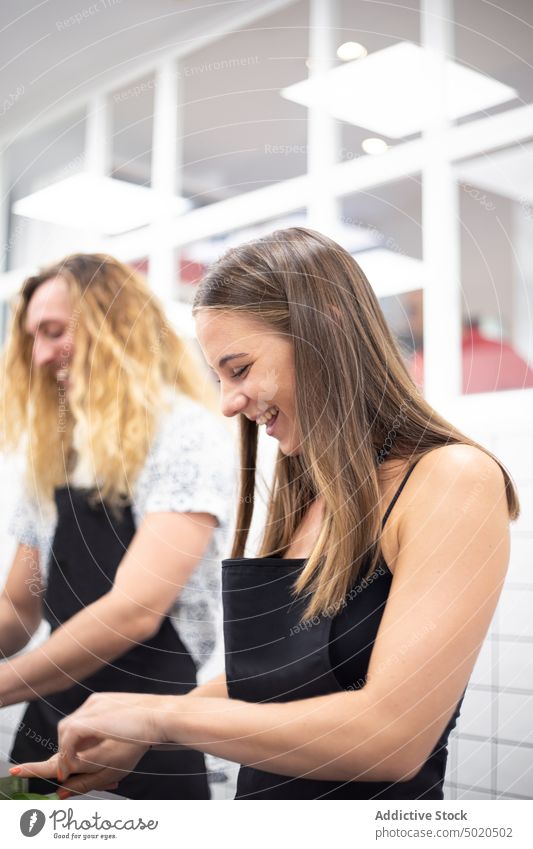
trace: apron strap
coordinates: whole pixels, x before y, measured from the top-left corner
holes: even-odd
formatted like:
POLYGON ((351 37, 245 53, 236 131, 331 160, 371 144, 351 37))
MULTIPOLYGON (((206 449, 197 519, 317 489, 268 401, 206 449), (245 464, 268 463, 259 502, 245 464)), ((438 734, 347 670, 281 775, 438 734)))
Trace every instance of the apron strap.
POLYGON ((396 492, 385 513, 382 522, 382 529, 383 529, 396 503, 408 480, 414 469, 421 458, 418 459, 407 471, 396 492))

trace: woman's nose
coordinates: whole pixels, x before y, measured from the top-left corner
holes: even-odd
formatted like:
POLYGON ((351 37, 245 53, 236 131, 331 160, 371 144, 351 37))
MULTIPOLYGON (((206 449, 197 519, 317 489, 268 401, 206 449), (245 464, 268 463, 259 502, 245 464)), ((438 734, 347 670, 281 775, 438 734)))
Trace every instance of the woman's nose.
POLYGON ((221 409, 224 416, 231 417, 243 411, 247 405, 248 399, 243 393, 239 392, 222 390, 221 403, 221 409))

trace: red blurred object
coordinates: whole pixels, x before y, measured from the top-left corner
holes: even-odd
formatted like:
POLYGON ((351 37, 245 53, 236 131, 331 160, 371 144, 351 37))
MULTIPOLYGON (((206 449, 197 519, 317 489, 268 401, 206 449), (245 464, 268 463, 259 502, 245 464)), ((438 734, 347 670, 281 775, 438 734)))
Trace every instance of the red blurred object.
MULTIPOLYGON (((484 336, 477 326, 463 330, 462 349, 463 394, 470 394, 510 389, 533 388, 533 371, 509 343, 496 341, 484 336)), ((419 386, 423 386, 423 351, 416 351, 410 362, 410 369, 414 380, 419 386)))
POLYGON ((202 278, 206 271, 207 266, 199 262, 187 260, 186 258, 182 257, 180 263, 180 279, 183 284, 196 285, 202 278))

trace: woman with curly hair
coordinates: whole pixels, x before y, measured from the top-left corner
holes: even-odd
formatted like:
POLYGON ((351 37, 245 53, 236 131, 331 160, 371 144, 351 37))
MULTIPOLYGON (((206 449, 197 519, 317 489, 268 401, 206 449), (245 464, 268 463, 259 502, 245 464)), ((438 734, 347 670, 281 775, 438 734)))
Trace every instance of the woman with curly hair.
MULTIPOLYGON (((9 660, 0 663, 0 705, 30 702, 18 728, 11 755, 12 763, 43 760, 57 749, 57 723, 81 706, 91 693, 109 690, 185 696, 196 684, 196 671, 211 655, 215 642, 220 592, 219 565, 228 525, 232 488, 231 435, 211 410, 208 384, 142 278, 132 269, 104 254, 75 254, 25 280, 2 361, 3 446, 26 450, 26 486, 10 526, 19 543, 0 602, 0 653, 9 660), (51 635, 33 650, 21 652, 43 619, 49 623, 51 635)), ((133 798, 210 798, 203 753, 184 749, 178 752, 149 752, 120 784, 121 794, 133 798)), ((55 785, 35 780, 31 789, 50 792, 55 785)))

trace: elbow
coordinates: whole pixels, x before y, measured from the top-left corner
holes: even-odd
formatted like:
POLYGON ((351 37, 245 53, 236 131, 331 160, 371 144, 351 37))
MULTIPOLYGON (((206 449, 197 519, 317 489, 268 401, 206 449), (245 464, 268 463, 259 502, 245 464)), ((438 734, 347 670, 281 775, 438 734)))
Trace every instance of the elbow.
POLYGON ((427 755, 422 753, 420 748, 412 738, 412 734, 407 733, 400 736, 395 736, 390 745, 389 750, 381 766, 383 770, 383 776, 380 780, 395 782, 406 782, 411 780, 416 777, 423 767, 427 759, 427 755))
POLYGON ((391 770, 391 774, 388 780, 396 782, 406 782, 416 777, 424 765, 425 761, 422 760, 417 762, 409 761, 398 761, 391 770))
POLYGON ((389 735, 377 732, 374 738, 375 745, 368 745, 367 764, 362 763, 359 755, 356 764, 352 766, 347 763, 347 770, 342 770, 341 780, 371 781, 398 783, 410 781, 420 772, 427 759, 422 753, 410 734, 395 734, 389 735))
POLYGON ((163 617, 155 614, 143 614, 135 616, 134 625, 132 629, 133 633, 133 639, 140 643, 144 643, 155 637, 161 628, 163 617))
POLYGON ((115 636, 126 642, 128 648, 133 648, 132 644, 137 644, 146 642, 154 637, 161 627, 163 616, 156 612, 145 608, 141 605, 125 599, 113 591, 107 596, 108 606, 108 625, 115 636))
POLYGON ((414 778, 421 771, 425 761, 414 761, 396 754, 388 757, 378 756, 363 767, 360 760, 353 767, 348 764, 340 769, 335 769, 335 774, 327 777, 337 781, 379 782, 390 783, 397 783, 406 782, 414 778))
MULTIPOLYGON (((367 692, 368 699, 367 706, 371 719, 367 726, 368 735, 364 746, 367 762, 365 770, 358 770, 363 773, 356 780, 402 783, 414 779, 423 768, 438 738, 434 739, 428 728, 421 732, 420 724, 414 715, 409 712, 402 719, 395 710, 386 709, 385 705, 378 702, 367 692)), ((365 693, 364 687, 361 693, 365 693)))
POLYGON ((16 614, 16 637, 14 637, 13 644, 9 653, 11 655, 15 654, 26 648, 37 631, 42 621, 42 617, 34 613, 34 611, 27 611, 17 607, 16 614))

